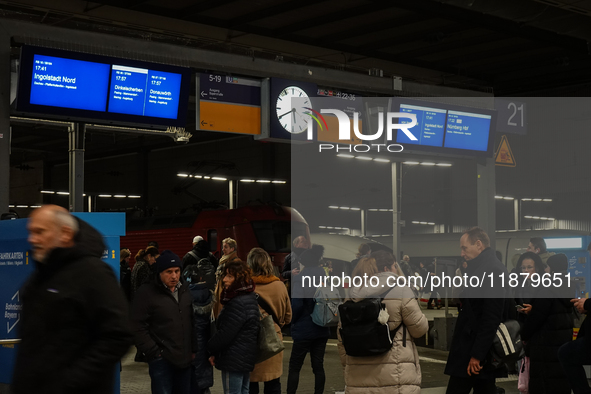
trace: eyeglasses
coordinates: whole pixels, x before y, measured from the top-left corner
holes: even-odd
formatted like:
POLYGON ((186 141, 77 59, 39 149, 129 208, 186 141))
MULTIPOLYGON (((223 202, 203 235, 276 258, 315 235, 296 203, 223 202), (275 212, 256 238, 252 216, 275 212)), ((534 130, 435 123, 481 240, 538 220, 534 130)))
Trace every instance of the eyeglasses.
POLYGON ((524 270, 534 269, 536 267, 534 266, 522 266, 521 269, 524 270))

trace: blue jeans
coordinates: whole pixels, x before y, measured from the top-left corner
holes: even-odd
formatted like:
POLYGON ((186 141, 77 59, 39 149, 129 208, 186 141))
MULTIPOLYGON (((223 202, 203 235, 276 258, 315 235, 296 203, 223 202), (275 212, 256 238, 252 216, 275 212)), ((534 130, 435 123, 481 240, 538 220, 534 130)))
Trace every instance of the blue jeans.
POLYGON ((224 394, 249 394, 250 372, 237 372, 223 371, 222 369, 222 382, 224 394))
POLYGON ((315 379, 314 394, 321 394, 324 392, 325 380, 325 373, 323 365, 325 351, 328 338, 319 338, 319 339, 299 341, 294 341, 290 358, 287 386, 287 394, 296 394, 299 383, 299 376, 307 353, 310 353, 311 364, 315 379))
POLYGON ((569 342, 561 346, 558 351, 558 357, 569 382, 571 388, 575 394, 591 394, 591 392, 583 366, 591 364, 591 353, 589 353, 591 337, 583 336, 572 342, 569 342))
POLYGON ((189 394, 190 390, 191 370, 190 366, 183 368, 178 368, 167 360, 162 357, 161 357, 149 362, 149 374, 151 378, 151 388, 152 394, 189 394))

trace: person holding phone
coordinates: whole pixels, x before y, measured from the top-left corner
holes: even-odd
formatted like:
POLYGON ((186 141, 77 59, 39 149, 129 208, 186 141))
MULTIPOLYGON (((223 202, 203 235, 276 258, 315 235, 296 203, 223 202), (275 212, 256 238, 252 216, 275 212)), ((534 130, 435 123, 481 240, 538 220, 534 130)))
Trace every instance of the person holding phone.
POLYGON ((534 295, 535 288, 532 286, 531 275, 536 273, 541 274, 545 273, 545 269, 546 267, 539 255, 533 252, 525 252, 520 256, 516 267, 519 273, 520 272, 528 275, 520 275, 520 285, 516 288, 515 295, 515 302, 524 308, 518 311, 522 313, 517 317, 522 327, 525 322, 525 316, 531 309, 531 301, 534 295))

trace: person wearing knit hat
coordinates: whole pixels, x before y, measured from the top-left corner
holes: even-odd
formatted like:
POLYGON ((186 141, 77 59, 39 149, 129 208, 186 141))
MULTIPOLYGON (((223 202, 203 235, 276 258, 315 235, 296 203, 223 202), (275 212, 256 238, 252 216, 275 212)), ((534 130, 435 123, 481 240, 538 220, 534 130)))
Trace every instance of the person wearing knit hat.
POLYGON ((131 320, 134 333, 136 346, 146 356, 149 366, 149 372, 151 379, 152 393, 184 393, 189 392, 191 380, 191 361, 196 350, 196 340, 192 332, 192 322, 193 314, 192 299, 187 284, 182 281, 181 276, 182 261, 177 255, 169 250, 164 250, 155 261, 156 275, 154 282, 146 284, 139 289, 131 307, 131 320))
POLYGON ((194 237, 192 242, 193 244, 194 247, 199 241, 203 241, 203 237, 198 235, 194 237))
POLYGON ((560 273, 568 271, 568 259, 566 255, 562 253, 550 256, 547 261, 548 268, 550 269, 550 273, 560 273))
POLYGON ((159 275, 164 271, 170 268, 176 267, 180 270, 182 267, 182 262, 180 258, 176 254, 169 250, 164 250, 156 260, 156 270, 159 275))

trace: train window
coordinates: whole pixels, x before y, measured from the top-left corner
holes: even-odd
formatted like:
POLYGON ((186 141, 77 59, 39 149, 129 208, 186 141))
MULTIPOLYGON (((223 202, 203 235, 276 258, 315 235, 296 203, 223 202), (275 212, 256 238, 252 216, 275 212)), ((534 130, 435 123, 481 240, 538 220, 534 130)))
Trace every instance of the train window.
POLYGON ((284 221, 271 221, 253 221, 252 226, 259 245, 263 249, 268 252, 283 253, 288 253, 291 249, 291 240, 292 226, 295 234, 306 234, 306 227, 305 223, 284 221))
POLYGON ((210 250, 213 254, 214 253, 216 252, 218 248, 217 243, 217 230, 213 229, 212 230, 208 230, 207 234, 207 238, 209 245, 210 250))

